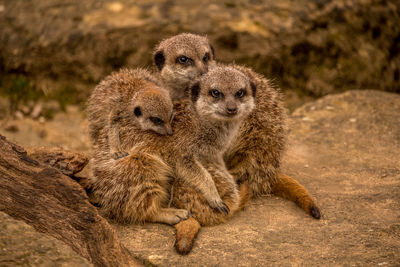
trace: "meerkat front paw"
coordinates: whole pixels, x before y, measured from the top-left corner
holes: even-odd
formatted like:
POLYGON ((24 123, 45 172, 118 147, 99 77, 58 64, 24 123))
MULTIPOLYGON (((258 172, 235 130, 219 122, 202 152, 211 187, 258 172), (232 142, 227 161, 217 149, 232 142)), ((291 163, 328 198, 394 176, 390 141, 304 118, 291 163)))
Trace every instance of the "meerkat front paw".
POLYGON ((190 211, 183 209, 178 209, 175 211, 175 215, 179 220, 179 221, 175 223, 181 222, 180 221, 188 219, 191 215, 190 211))
POLYGON ((190 212, 184 209, 164 208, 155 216, 152 221, 156 222, 165 223, 171 225, 173 225, 179 223, 180 221, 188 219, 191 215, 190 212))
POLYGON ((119 151, 112 153, 112 157, 116 160, 120 159, 121 158, 125 157, 129 155, 129 153, 122 151, 119 151))
POLYGON ((225 202, 220 199, 221 200, 216 200, 209 202, 209 204, 211 207, 219 212, 223 212, 226 215, 228 215, 230 211, 230 209, 225 202))

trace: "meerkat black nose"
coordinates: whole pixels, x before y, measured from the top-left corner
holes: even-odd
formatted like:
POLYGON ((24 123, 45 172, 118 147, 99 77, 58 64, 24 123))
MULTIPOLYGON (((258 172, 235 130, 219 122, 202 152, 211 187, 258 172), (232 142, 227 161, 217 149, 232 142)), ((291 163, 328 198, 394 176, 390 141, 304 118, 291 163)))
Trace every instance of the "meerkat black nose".
POLYGON ((237 108, 235 107, 227 107, 226 112, 230 115, 235 115, 237 112, 237 108))

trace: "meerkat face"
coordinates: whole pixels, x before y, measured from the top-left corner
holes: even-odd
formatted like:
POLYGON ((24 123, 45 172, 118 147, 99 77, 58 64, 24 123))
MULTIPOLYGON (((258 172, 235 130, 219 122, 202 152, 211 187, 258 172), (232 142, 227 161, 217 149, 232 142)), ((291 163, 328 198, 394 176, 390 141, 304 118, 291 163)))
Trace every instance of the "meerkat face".
POLYGON ((220 66, 214 68, 200 78, 200 80, 191 87, 191 98, 196 110, 200 116, 206 116, 210 119, 215 120, 239 120, 250 114, 255 105, 255 92, 256 88, 254 84, 240 71, 228 66, 220 66))
POLYGON ((189 97, 188 89, 193 80, 207 72, 209 67, 215 64, 215 58, 214 51, 207 38, 206 37, 193 34, 183 33, 164 40, 158 45, 154 53, 154 62, 160 73, 161 78, 170 91, 171 96, 173 100, 180 100, 189 97))
POLYGON ((139 125, 142 130, 150 130, 162 135, 172 135, 173 131, 171 125, 173 117, 173 105, 171 100, 167 92, 163 92, 159 90, 148 90, 141 94, 135 100, 133 104, 133 108, 132 113, 139 125))

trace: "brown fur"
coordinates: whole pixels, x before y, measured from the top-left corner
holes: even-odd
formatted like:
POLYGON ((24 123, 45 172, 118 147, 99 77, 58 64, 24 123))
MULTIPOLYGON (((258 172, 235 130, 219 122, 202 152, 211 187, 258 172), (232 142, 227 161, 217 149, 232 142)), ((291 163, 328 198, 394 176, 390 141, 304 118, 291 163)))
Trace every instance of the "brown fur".
MULTIPOLYGON (((228 151, 225 155, 225 161, 230 172, 235 178, 239 184, 247 180, 254 198, 267 193, 275 193, 283 197, 294 196, 298 193, 302 196, 305 189, 292 178, 279 173, 281 157, 284 148, 286 132, 285 122, 286 118, 279 90, 272 87, 267 79, 248 68, 236 65, 231 66, 245 73, 257 86, 256 107, 242 126, 237 137, 228 151), (294 182, 286 183, 289 178, 294 182), (279 181, 285 177, 283 182, 279 181)), ((192 34, 180 34, 169 38, 161 42, 155 51, 161 51, 172 58, 184 53, 201 54, 207 47, 212 47, 206 39, 198 40, 205 37, 192 34)), ((184 73, 174 72, 174 61, 166 61, 160 72, 163 82, 170 91, 174 101, 189 97, 185 84, 177 83, 173 86, 167 86, 178 77, 182 77, 184 73)), ((298 205, 315 218, 320 219, 319 207, 308 192, 306 198, 298 196, 298 205)), ((209 63, 216 64, 214 60, 209 63)), ((215 53, 212 58, 215 59, 215 53)))
POLYGON ((183 255, 188 254, 191 250, 195 239, 202 225, 205 226, 218 224, 226 222, 235 212, 244 208, 251 198, 251 193, 247 184, 248 183, 243 183, 239 186, 238 195, 236 189, 231 188, 224 183, 224 178, 214 173, 213 177, 216 183, 217 188, 222 198, 231 210, 227 217, 209 208, 207 204, 200 194, 190 188, 183 186, 178 183, 173 184, 175 189, 173 197, 174 203, 177 207, 183 207, 191 211, 192 217, 186 220, 180 222, 174 226, 176 230, 175 248, 178 253, 183 255))
POLYGON ((196 219, 202 226, 219 224, 224 222, 239 209, 240 202, 239 193, 232 177, 228 176, 232 181, 228 179, 224 173, 210 167, 207 169, 213 178, 219 194, 221 198, 226 204, 230 211, 227 215, 216 211, 207 204, 207 202, 201 194, 199 194, 197 190, 189 186, 185 185, 185 183, 178 179, 174 182, 173 187, 174 187, 172 199, 173 199, 173 205, 180 208, 190 210, 192 217, 196 219))
POLYGON ((278 178, 276 183, 272 187, 272 193, 278 196, 285 198, 294 202, 305 211, 314 218, 319 219, 321 215, 318 207, 315 201, 307 190, 297 181, 291 177, 285 175, 278 172, 278 178))
POLYGON ((160 42, 153 54, 154 62, 159 71, 159 76, 161 81, 165 87, 169 88, 171 96, 174 100, 182 100, 187 97, 189 93, 188 91, 189 87, 193 81, 203 74, 207 72, 209 67, 215 65, 215 60, 214 51, 207 38, 208 37, 187 33, 183 33, 167 39, 160 42), (190 63, 180 63, 178 59, 180 56, 184 56, 190 60, 190 63), (205 55, 208 55, 208 60, 204 60, 205 55))
POLYGON ((188 217, 189 213, 185 210, 171 209, 164 208, 168 200, 169 179, 173 174, 172 169, 165 163, 161 157, 142 151, 122 154, 123 158, 119 159, 122 153, 127 150, 123 147, 120 139, 122 130, 129 125, 132 134, 143 132, 149 132, 155 135, 163 134, 167 132, 172 114, 172 104, 168 92, 158 86, 155 79, 146 71, 140 69, 132 70, 124 69, 105 78, 94 90, 89 100, 88 107, 89 129, 93 145, 94 155, 92 162, 93 179, 86 181, 86 186, 90 191, 91 200, 97 203, 105 215, 120 222, 135 223, 142 223, 146 221, 151 221, 172 224, 188 217), (164 125, 155 127, 147 118, 154 116, 164 119, 164 125), (136 107, 141 107, 141 114, 138 118, 134 112, 136 107))
MULTIPOLYGON (((273 193, 277 195, 294 201, 309 214, 315 218, 320 219, 320 211, 314 199, 301 184, 294 179, 279 172, 281 157, 284 148, 286 131, 285 122, 286 118, 279 90, 272 87, 267 79, 248 68, 234 65, 233 67, 242 71, 253 81, 257 88, 256 99, 256 107, 241 127, 238 135, 225 155, 225 161, 227 166, 239 185, 246 183, 249 187, 250 195, 257 197, 267 193, 273 193)), ((159 69, 161 79, 171 93, 174 102, 189 97, 186 81, 193 79, 197 72, 192 72, 185 77, 185 71, 173 61, 178 55, 192 54, 202 54, 207 47, 212 47, 206 39, 198 41, 202 36, 191 34, 181 34, 164 40, 157 46, 154 56, 159 50, 171 60, 165 61, 159 69)), ((181 240, 185 240, 184 244, 192 244, 192 242, 185 242, 189 239, 180 232, 183 227, 177 227, 177 250, 181 253, 187 253, 185 247, 179 246, 181 240)), ((182 221, 179 225, 185 225, 190 228, 192 224, 182 221)), ((215 53, 209 64, 215 65, 215 53)), ((205 212, 203 216, 213 218, 213 216, 205 212)), ((198 71, 196 75, 202 75, 202 71, 198 71)), ((194 225, 192 230, 198 229, 194 225)), ((194 207, 188 207, 189 210, 194 207)))
POLYGON ((192 217, 189 218, 189 219, 182 221, 174 226, 176 229, 176 233, 175 247, 178 252, 183 255, 187 254, 192 250, 193 242, 195 239, 201 227, 198 221, 192 217))
MULTIPOLYGON (((183 185, 197 190, 206 201, 208 209, 216 209, 228 213, 227 205, 231 205, 232 210, 236 210, 238 196, 235 182, 227 170, 223 161, 223 153, 240 125, 241 120, 251 111, 254 102, 249 81, 243 73, 232 68, 222 67, 209 72, 206 80, 200 80, 196 90, 197 98, 191 103, 187 102, 175 105, 176 114, 172 123, 174 131, 174 136, 161 135, 150 131, 144 131, 138 128, 129 116, 121 116, 119 123, 119 132, 120 146, 123 151, 128 151, 130 155, 124 158, 116 160, 111 158, 107 149, 95 145, 94 170, 93 193, 100 202, 101 208, 106 215, 119 221, 139 223, 145 221, 153 221, 174 224, 185 218, 184 209, 165 209, 169 178, 173 177, 183 185), (231 192, 233 200, 226 204, 221 200, 212 176, 215 172, 222 176, 221 182, 231 192), (210 88, 215 82, 228 101, 216 101, 209 93, 210 88), (234 104, 238 112, 233 116, 222 114, 234 104), (243 98, 237 99, 233 96, 242 88, 248 92, 243 98), (213 81, 212 85, 207 81, 213 81)), ((106 143, 108 130, 100 130, 98 135, 99 143, 106 143)), ((120 80, 126 79, 123 72, 120 80)), ((174 186, 174 191, 179 190, 179 186, 174 186)), ((126 106, 121 106, 123 111, 126 106)))
POLYGON ((281 157, 285 143, 286 128, 285 123, 286 117, 281 98, 280 92, 272 87, 267 79, 248 68, 236 65, 233 66, 245 73, 256 85, 257 89, 256 102, 256 106, 249 118, 243 124, 236 139, 225 155, 225 161, 230 172, 237 180, 240 185, 244 180, 248 182, 254 196, 257 197, 266 193, 273 193, 291 200, 297 199, 296 203, 308 213, 315 218, 320 219, 320 214, 319 209, 313 197, 307 192, 303 186, 294 179, 279 172, 281 157))
MULTIPOLYGON (((243 183, 240 187, 239 193, 237 187, 232 178, 225 168, 225 164, 222 162, 216 165, 224 168, 216 168, 215 165, 204 164, 210 174, 213 178, 217 189, 220 196, 229 208, 230 212, 227 216, 221 213, 217 212, 208 205, 206 200, 194 189, 186 185, 181 180, 176 179, 173 186, 174 188, 172 197, 174 206, 179 208, 186 209, 190 211, 194 219, 202 226, 219 224, 225 222, 238 210, 243 207, 250 200, 251 196, 247 183, 243 183)), ((189 252, 193 243, 196 233, 199 229, 194 222, 194 220, 180 222, 176 226, 176 241, 175 246, 178 252, 182 254, 189 252), (184 234, 189 233, 191 234, 188 236, 184 234)), ((235 77, 222 73, 218 77, 208 73, 201 77, 201 82, 210 84, 210 88, 216 88, 221 89, 225 86, 230 90, 237 87, 236 91, 244 86, 237 79, 244 79, 243 72, 238 72, 235 77)), ((216 105, 212 102, 205 102, 198 100, 198 106, 203 106, 204 112, 205 113, 216 105)), ((246 91, 249 96, 254 94, 254 87, 246 91)), ((224 66, 218 68, 233 70, 231 67, 224 66)), ((226 95, 224 101, 230 102, 229 95, 226 95)), ((244 107, 239 109, 245 109, 244 107)))
POLYGON ((166 90, 158 86, 157 82, 150 73, 142 69, 123 69, 108 76, 96 86, 91 95, 88 102, 88 108, 89 132, 95 150, 104 151, 108 150, 110 154, 121 153, 120 141, 119 139, 120 123, 123 118, 130 120, 137 129, 154 131, 160 134, 172 134, 170 123, 173 106, 170 96, 166 90), (162 119, 165 123, 161 125, 156 125, 150 121, 151 116, 162 119), (135 107, 141 113, 140 116, 135 115, 135 107))
MULTIPOLYGON (((219 194, 222 199, 226 204, 231 212, 226 217, 217 212, 207 205, 207 201, 193 188, 187 186, 178 179, 174 182, 174 193, 172 197, 174 205, 177 207, 187 209, 191 211, 193 217, 198 220, 201 225, 212 225, 224 222, 248 199, 248 194, 242 187, 243 191, 239 196, 237 188, 230 174, 226 169, 221 154, 220 158, 213 158, 209 156, 203 161, 203 165, 212 176, 219 194)), ((253 98, 253 89, 250 83, 244 75, 233 68, 225 66, 215 68, 208 73, 201 77, 199 86, 201 87, 200 94, 195 106, 200 114, 215 113, 216 110, 220 113, 225 112, 219 107, 226 107, 235 102, 239 110, 236 116, 240 116, 242 121, 253 108, 253 100, 250 105, 248 100, 253 98), (215 90, 217 89, 223 93, 224 97, 222 98, 209 97, 210 91, 204 88, 215 90), (247 94, 242 98, 237 97, 236 93, 242 88, 247 88, 247 94), (246 110, 246 114, 241 114, 241 110, 246 110)), ((224 136, 226 142, 230 144, 229 136, 224 136)), ((195 97, 192 90, 192 99, 196 98, 195 97)), ((222 148, 221 152, 227 148, 222 148)), ((209 117, 213 118, 214 114, 209 117)))

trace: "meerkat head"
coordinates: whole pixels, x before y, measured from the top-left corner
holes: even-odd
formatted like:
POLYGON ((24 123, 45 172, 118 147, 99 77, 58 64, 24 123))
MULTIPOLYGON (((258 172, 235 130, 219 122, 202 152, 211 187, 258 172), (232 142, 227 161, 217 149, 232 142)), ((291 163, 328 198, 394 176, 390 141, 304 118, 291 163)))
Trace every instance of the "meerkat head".
POLYGON ((208 67, 215 64, 215 56, 213 47, 210 44, 207 37, 188 33, 183 33, 164 40, 156 47, 153 57, 154 63, 156 65, 161 77, 161 79, 170 91, 171 96, 173 100, 180 100, 189 97, 188 87, 197 78, 208 71, 208 67))
POLYGON ((197 112, 201 116, 205 116, 212 120, 223 120, 227 121, 232 120, 238 120, 242 119, 251 113, 255 105, 256 86, 244 73, 230 66, 219 66, 211 69, 196 82, 191 87, 191 99, 197 112))
POLYGON ((173 106, 172 101, 167 91, 157 88, 152 89, 148 89, 140 92, 134 97, 132 113, 139 125, 142 130, 150 130, 158 133, 162 135, 172 135, 173 133, 171 126, 171 122, 173 118, 173 106))

